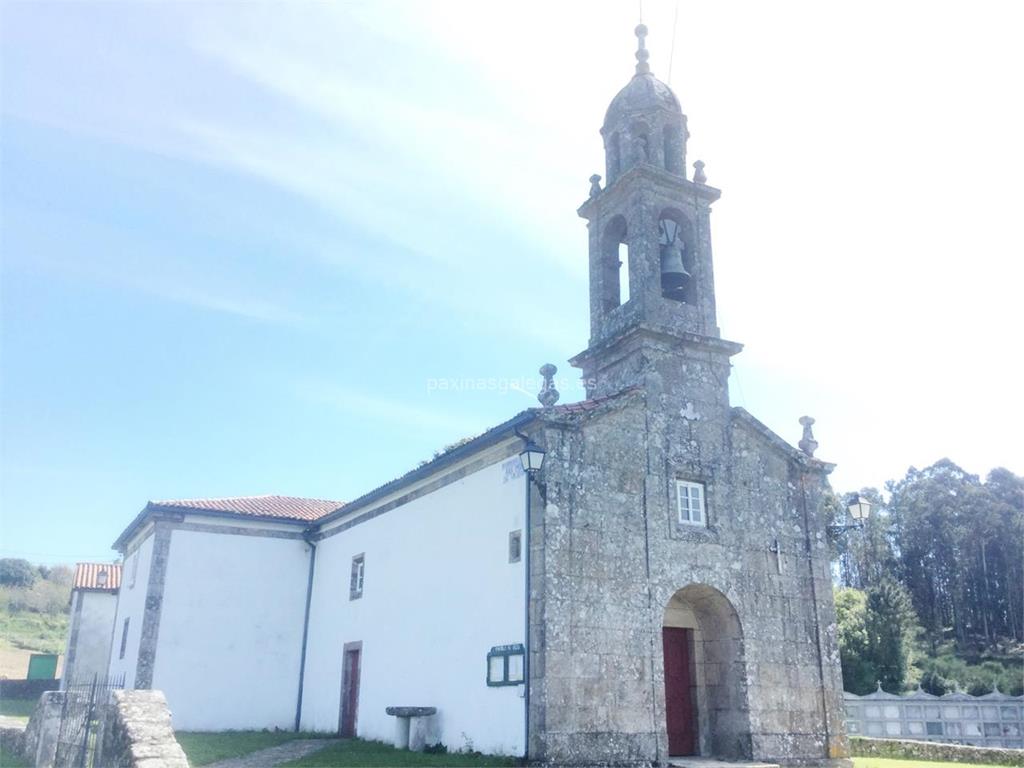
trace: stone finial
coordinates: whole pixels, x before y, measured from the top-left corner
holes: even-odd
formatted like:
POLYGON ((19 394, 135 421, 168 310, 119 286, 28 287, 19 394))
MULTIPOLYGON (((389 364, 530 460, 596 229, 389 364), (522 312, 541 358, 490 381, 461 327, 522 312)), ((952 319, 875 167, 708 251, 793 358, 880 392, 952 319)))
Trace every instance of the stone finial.
POLYGON ((802 439, 798 443, 799 449, 812 458, 819 444, 814 438, 812 428, 815 421, 812 417, 804 416, 799 419, 799 423, 802 425, 803 429, 802 439))
POLYGON ((557 371, 557 367, 549 363, 542 366, 538 371, 544 379, 542 387, 537 397, 543 407, 552 407, 558 400, 560 395, 554 385, 553 378, 557 371))
POLYGON ((637 60, 636 70, 636 74, 645 74, 650 72, 650 67, 648 62, 649 54, 645 47, 645 38, 648 32, 647 27, 641 23, 635 29, 635 33, 638 39, 638 49, 635 55, 637 60))
POLYGON ((702 160, 697 160, 692 164, 695 170, 693 179, 694 183, 703 185, 708 181, 704 170, 705 164, 702 160))
POLYGON ((591 184, 589 193, 589 197, 592 199, 598 196, 602 190, 600 183, 602 177, 598 174, 593 174, 589 180, 591 184))

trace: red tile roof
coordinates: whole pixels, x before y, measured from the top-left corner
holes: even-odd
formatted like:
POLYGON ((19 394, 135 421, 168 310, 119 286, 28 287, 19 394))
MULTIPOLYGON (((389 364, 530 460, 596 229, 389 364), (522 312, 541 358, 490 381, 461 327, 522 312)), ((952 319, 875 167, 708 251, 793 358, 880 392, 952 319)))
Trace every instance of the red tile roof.
POLYGON ((640 391, 641 387, 631 386, 613 394, 572 403, 557 404, 548 409, 540 409, 534 408, 533 410, 540 413, 569 414, 578 413, 582 413, 596 409, 606 403, 617 399, 625 395, 640 391))
POLYGON ((73 589, 84 589, 114 591, 118 590, 121 584, 122 566, 118 564, 92 563, 77 563, 73 583, 73 589), (101 575, 105 573, 105 580, 101 575))
POLYGON ((150 510, 163 510, 193 512, 215 512, 267 518, 279 518, 291 520, 314 521, 343 506, 344 502, 337 501, 273 495, 260 496, 152 501, 146 507, 150 510))

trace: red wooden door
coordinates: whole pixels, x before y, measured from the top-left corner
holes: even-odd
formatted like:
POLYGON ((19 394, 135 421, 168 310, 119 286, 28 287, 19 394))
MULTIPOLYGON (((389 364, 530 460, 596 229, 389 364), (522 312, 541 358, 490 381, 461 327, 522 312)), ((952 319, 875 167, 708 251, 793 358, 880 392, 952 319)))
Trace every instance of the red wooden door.
POLYGON ((692 755, 696 753, 696 720, 692 694, 692 674, 690 660, 690 654, 692 630, 680 628, 663 627, 663 642, 666 708, 666 721, 670 756, 692 755))
POLYGON ((346 647, 344 651, 340 721, 340 736, 350 738, 355 737, 356 731, 357 712, 360 674, 360 660, 361 648, 357 647, 353 648, 346 647))

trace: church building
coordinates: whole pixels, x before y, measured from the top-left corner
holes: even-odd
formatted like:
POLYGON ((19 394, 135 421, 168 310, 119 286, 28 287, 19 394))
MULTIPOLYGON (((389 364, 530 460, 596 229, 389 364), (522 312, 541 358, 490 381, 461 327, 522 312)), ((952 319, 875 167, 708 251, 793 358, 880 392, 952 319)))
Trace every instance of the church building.
POLYGON ((742 347, 721 337, 716 316, 710 212, 721 192, 708 184, 701 161, 687 168, 688 122, 673 91, 650 72, 644 25, 639 25, 636 72, 611 102, 601 128, 606 157, 605 184, 597 174, 578 213, 588 224, 590 323, 588 346, 571 360, 586 384, 586 401, 560 404, 548 365, 539 404, 382 487, 346 503, 272 496, 150 502, 114 544, 126 557, 110 656, 110 673, 126 673, 129 686, 164 689, 177 728, 196 730, 274 727, 336 732, 416 747, 436 742, 556 764, 657 763, 691 755, 792 765, 848 765, 841 706, 842 692, 823 503, 832 465, 815 458, 810 420, 796 449, 728 398, 729 361, 742 347))

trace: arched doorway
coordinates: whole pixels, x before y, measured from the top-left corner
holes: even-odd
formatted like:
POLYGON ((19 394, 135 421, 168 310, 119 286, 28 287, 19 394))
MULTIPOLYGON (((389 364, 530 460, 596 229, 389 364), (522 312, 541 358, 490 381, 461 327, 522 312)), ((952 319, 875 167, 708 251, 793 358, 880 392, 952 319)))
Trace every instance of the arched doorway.
POLYGON ((743 648, 742 628, 734 607, 721 592, 709 586, 694 584, 677 591, 667 603, 663 621, 663 638, 666 728, 670 756, 695 754, 730 759, 750 758, 751 741, 743 648))

